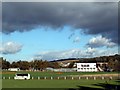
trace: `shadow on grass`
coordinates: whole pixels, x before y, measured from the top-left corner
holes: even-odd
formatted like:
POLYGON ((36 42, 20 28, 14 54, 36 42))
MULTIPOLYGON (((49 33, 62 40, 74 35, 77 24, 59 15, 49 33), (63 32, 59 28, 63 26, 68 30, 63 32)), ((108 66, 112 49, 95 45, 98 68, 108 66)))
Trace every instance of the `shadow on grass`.
POLYGON ((101 83, 97 83, 99 84, 93 84, 94 86, 98 86, 102 88, 97 88, 84 86, 76 86, 79 88, 68 88, 70 89, 66 88, 11 88, 1 89, 4 90, 120 90, 120 85, 107 84, 101 83))
POLYGON ((79 88, 74 89, 76 88, 71 88, 67 90, 120 90, 120 80, 118 80, 117 79, 116 84, 109 84, 106 80, 105 83, 92 84, 93 86, 97 86, 102 88, 89 87, 85 86, 76 86, 79 88))
POLYGON ((120 90, 120 80, 116 80, 116 84, 108 84, 110 83, 106 81, 103 83, 92 84, 92 86, 98 86, 98 88, 94 87, 80 86, 81 85, 77 86, 79 88, 4 88, 1 90, 120 90), (99 89, 99 87, 100 87, 100 88, 99 89))

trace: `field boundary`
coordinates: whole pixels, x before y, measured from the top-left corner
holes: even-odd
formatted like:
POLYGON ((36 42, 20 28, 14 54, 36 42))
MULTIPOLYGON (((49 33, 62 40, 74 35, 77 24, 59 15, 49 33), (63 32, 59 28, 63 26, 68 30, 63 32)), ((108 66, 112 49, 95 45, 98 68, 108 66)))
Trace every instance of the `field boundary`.
MULTIPOLYGON (((68 76, 64 76, 52 77, 54 76, 49 77, 43 76, 45 77, 35 76, 37 77, 31 76, 32 81, 33 80, 54 80, 52 79, 57 80, 78 80, 83 79, 90 80, 88 79, 93 80, 100 79, 105 80, 105 79, 110 80, 114 79, 112 80, 116 79, 120 79, 120 77, 116 74, 113 75, 83 75, 77 76, 79 75, 75 76, 77 75, 68 76)), ((14 79, 14 78, 10 76, 6 77, 4 77, 6 76, 2 77, 2 79, 14 79)))

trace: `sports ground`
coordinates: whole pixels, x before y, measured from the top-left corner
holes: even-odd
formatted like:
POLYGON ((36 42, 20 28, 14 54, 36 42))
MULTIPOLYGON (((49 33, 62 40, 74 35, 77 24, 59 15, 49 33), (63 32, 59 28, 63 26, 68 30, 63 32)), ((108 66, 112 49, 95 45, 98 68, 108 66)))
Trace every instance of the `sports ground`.
POLYGON ((86 88, 87 90, 91 89, 92 90, 94 89, 103 90, 107 89, 112 90, 116 90, 117 87, 118 89, 119 83, 119 79, 117 75, 119 75, 118 73, 114 72, 87 72, 83 73, 79 72, 3 72, 2 75, 2 88, 32 88, 36 89, 34 88, 40 88, 45 89, 46 87, 46 89, 50 88, 54 89, 56 88, 63 89, 73 89, 71 90, 77 89, 82 90, 86 88), (14 80, 13 78, 15 74, 16 73, 30 73, 31 75, 31 79, 29 80, 14 80), (113 78, 110 78, 111 77, 113 78))

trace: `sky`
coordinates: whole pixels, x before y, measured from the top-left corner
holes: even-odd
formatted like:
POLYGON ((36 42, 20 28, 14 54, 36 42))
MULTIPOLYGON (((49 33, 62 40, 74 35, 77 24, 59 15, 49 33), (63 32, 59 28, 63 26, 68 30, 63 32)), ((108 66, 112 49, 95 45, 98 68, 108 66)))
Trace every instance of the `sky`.
POLYGON ((12 61, 21 60, 30 60, 28 61, 35 59, 50 60, 54 60, 68 58, 89 58, 101 56, 106 56, 111 55, 118 54, 118 43, 119 45, 118 38, 118 3, 114 2, 81 2, 77 3, 73 2, 72 3, 64 2, 59 3, 57 2, 51 2, 53 3, 45 2, 28 2, 6 2, 2 3, 2 31, 0 35, 2 35, 2 45, 1 43, 0 48, 1 56, 2 56, 8 60, 12 61))

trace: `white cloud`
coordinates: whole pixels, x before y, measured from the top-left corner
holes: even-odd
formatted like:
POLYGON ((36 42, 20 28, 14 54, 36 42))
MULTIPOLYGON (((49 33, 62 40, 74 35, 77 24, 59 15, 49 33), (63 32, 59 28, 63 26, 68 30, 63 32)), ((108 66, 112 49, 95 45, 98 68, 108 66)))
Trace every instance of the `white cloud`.
POLYGON ((20 51, 21 51, 22 47, 22 45, 18 43, 10 41, 9 42, 5 42, 1 45, 3 46, 0 46, 0 52, 3 54, 14 54, 20 51))
POLYGON ((76 37, 73 41, 75 43, 79 43, 80 41, 80 37, 76 37))
POLYGON ((80 52, 82 51, 78 49, 72 49, 72 50, 58 51, 51 51, 41 52, 36 55, 35 56, 36 59, 40 59, 53 60, 65 58, 69 58, 78 57, 80 52))
POLYGON ((93 38, 89 40, 88 45, 87 43, 88 46, 93 48, 102 47, 107 46, 105 47, 111 48, 115 46, 116 44, 115 43, 110 40, 112 39, 108 39, 104 37, 103 37, 100 35, 96 37, 93 37, 93 38))
POLYGON ((100 50, 96 52, 95 56, 105 56, 118 54, 118 50, 100 50))
POLYGON ((88 56, 93 55, 91 56, 95 55, 95 54, 97 50, 94 48, 89 48, 84 52, 89 55, 86 56, 88 56))
POLYGON ((89 58, 94 57, 108 55, 112 55, 117 54, 117 50, 113 51, 115 50, 110 51, 112 50, 101 50, 94 48, 88 48, 85 50, 75 49, 60 51, 51 51, 41 52, 35 55, 34 58, 35 59, 51 60, 63 59, 68 58, 88 58, 91 57, 89 58))

